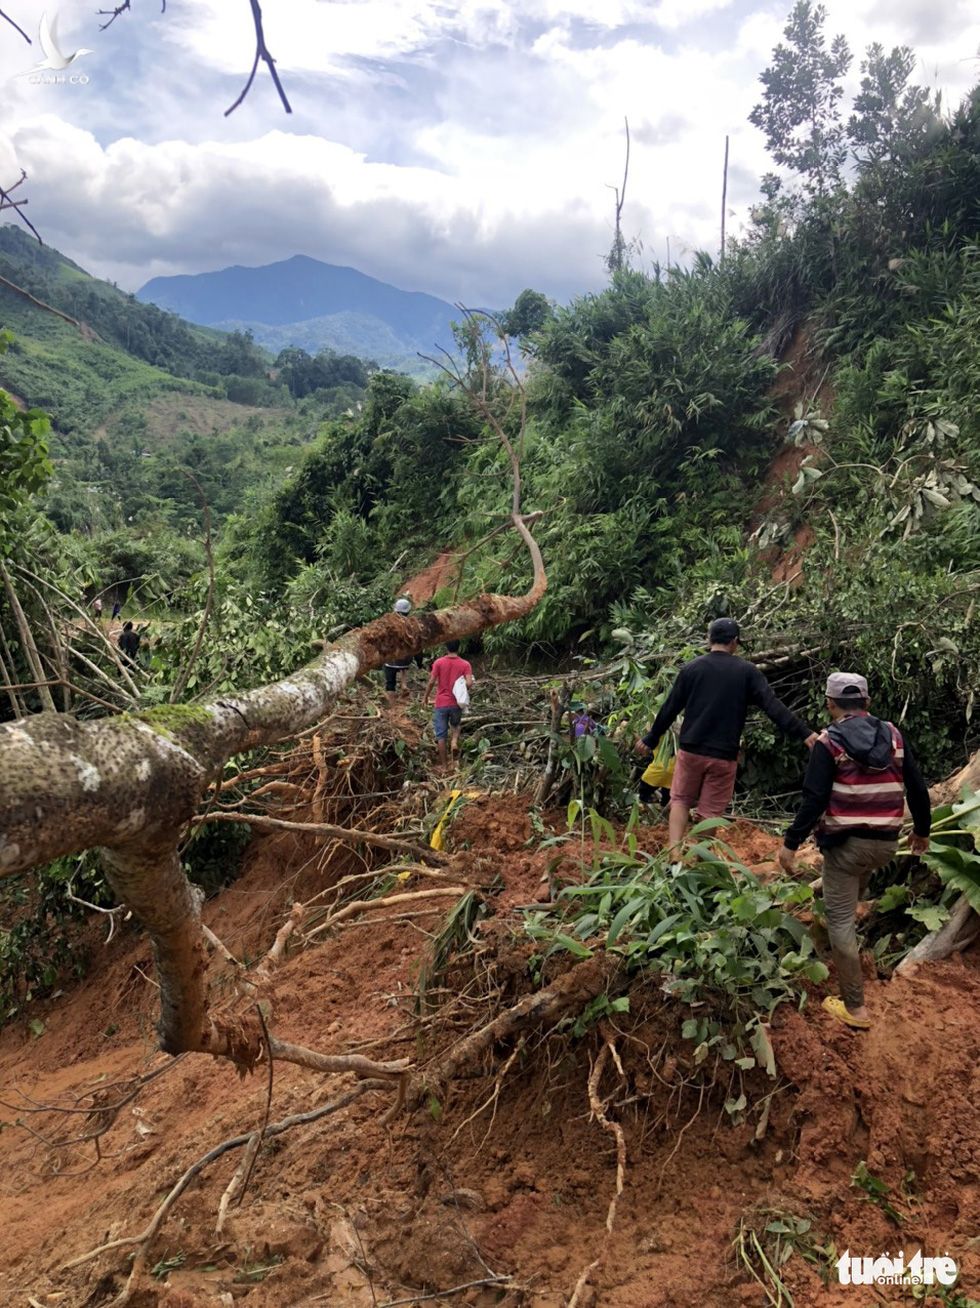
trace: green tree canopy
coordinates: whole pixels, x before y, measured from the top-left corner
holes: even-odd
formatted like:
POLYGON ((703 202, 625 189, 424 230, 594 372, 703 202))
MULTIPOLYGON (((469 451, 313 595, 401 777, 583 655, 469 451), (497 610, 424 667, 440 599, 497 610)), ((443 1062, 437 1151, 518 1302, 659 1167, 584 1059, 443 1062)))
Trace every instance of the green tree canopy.
POLYGON ((799 174, 808 193, 820 196, 830 193, 839 183, 841 169, 847 157, 846 131, 841 118, 842 80, 851 63, 851 55, 844 36, 835 36, 828 47, 824 31, 826 11, 822 4, 814 4, 809 0, 797 0, 784 31, 787 43, 774 49, 771 65, 762 74, 763 98, 750 115, 750 121, 765 133, 767 146, 775 162, 799 174))

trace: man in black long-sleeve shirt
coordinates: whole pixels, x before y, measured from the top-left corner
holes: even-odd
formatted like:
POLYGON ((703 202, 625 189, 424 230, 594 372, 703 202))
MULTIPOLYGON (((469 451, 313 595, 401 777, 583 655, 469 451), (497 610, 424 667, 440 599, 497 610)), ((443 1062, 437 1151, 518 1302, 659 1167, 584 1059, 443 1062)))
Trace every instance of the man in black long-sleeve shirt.
POLYGON ((856 903, 863 897, 872 873, 893 859, 903 821, 906 798, 914 823, 908 846, 914 854, 925 851, 931 827, 929 792, 906 738, 894 725, 870 715, 867 681, 856 673, 833 673, 826 685, 827 707, 832 720, 813 747, 803 784, 802 800, 777 859, 786 872, 793 872, 796 852, 816 826, 816 842, 824 857, 823 890, 830 938, 842 997, 828 996, 823 1005, 834 1017, 852 1027, 867 1028, 871 1022, 864 1000, 864 987, 855 924, 856 903))
POLYGON ((734 788, 738 752, 749 706, 759 706, 784 733, 812 745, 818 736, 774 695, 763 674, 752 664, 737 656, 741 629, 733 619, 716 619, 709 628, 709 652, 684 665, 648 733, 637 742, 637 753, 646 754, 652 751, 683 709, 684 715, 671 794, 669 825, 670 845, 678 848, 687 830, 691 809, 696 806, 702 818, 722 815, 730 803, 734 788))

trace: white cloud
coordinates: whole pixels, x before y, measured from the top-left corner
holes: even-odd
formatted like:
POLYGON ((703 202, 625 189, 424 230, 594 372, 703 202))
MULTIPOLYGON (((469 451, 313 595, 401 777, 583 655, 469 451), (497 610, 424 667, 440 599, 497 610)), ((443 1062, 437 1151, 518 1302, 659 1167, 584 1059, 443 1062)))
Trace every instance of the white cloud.
POLYGON ((733 0, 661 0, 652 11, 652 19, 660 27, 670 30, 678 29, 708 15, 728 8, 733 0))
MULTIPOLYGON (((746 119, 759 94, 758 78, 785 23, 783 7, 770 0, 736 9, 724 0, 266 0, 266 34, 296 111, 291 119, 281 113, 263 69, 248 102, 230 120, 221 117, 252 61, 252 33, 242 0, 185 0, 161 16, 151 7, 135 8, 101 36, 95 31, 90 0, 62 0, 65 37, 93 46, 88 87, 37 87, 20 78, 0 84, 0 104, 10 141, 0 140, 0 164, 10 176, 10 149, 31 174, 31 213, 49 240, 80 262, 133 288, 155 273, 269 262, 301 251, 449 298, 500 305, 528 283, 560 296, 599 284, 611 233, 611 185, 621 181, 624 114, 634 129, 625 231, 642 238, 649 258, 682 248, 716 247, 723 138, 729 134, 738 222, 751 198, 751 180, 768 168, 763 139, 746 119)), ((935 76, 955 102, 979 74, 980 21, 969 0, 953 0, 940 10, 932 0, 828 0, 828 32, 844 31, 856 56, 851 81, 856 86, 860 53, 870 40, 917 45, 924 80, 935 76)), ((23 69, 31 53, 9 41, 0 44, 0 78, 23 69)))

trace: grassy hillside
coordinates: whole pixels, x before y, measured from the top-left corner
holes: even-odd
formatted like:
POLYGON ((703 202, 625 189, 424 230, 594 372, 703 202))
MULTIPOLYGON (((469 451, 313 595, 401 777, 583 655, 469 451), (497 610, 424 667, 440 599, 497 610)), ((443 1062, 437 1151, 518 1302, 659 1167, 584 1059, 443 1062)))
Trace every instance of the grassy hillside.
POLYGON ((52 419, 50 449, 55 468, 44 506, 57 527, 88 539, 89 573, 104 582, 117 573, 132 575, 134 560, 104 568, 104 557, 119 554, 113 540, 104 550, 99 539, 106 532, 148 542, 150 558, 175 559, 168 533, 200 535, 200 495, 186 472, 202 487, 214 520, 244 509, 247 498, 275 485, 297 465, 301 447, 314 437, 323 418, 344 413, 363 395, 364 369, 346 367, 343 383, 296 401, 287 377, 277 378, 270 358, 245 335, 195 327, 94 278, 58 252, 39 245, 14 227, 0 227, 0 277, 77 322, 77 326, 0 282, 0 324, 14 338, 0 360, 0 385, 25 406, 44 409, 52 419))

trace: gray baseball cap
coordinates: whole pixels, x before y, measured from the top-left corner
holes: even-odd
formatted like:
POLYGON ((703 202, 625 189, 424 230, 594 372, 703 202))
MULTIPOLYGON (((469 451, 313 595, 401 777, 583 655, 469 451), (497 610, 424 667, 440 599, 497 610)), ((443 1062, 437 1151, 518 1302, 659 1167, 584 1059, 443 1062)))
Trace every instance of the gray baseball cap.
POLYGON ((410 598, 402 596, 395 600, 393 607, 395 613, 406 615, 411 612, 412 606, 410 598))
POLYGON ((835 672, 829 676, 826 685, 826 697, 833 699, 865 699, 869 697, 868 683, 864 677, 855 673, 835 672))

